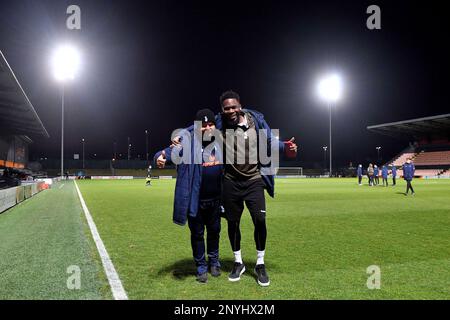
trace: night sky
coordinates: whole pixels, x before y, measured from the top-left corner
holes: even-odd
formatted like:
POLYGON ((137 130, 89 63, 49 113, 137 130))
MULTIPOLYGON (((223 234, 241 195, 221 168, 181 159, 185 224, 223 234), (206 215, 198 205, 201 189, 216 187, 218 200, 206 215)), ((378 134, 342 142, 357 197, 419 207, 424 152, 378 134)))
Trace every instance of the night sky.
POLYGON ((446 113, 450 111, 448 83, 450 71, 448 36, 448 12, 436 4, 426 7, 424 2, 419 6, 410 1, 319 1, 216 1, 200 2, 178 1, 72 1, 2 0, 0 8, 0 48, 6 57, 50 135, 49 139, 35 138, 30 150, 31 159, 42 157, 60 158, 61 108, 59 85, 53 78, 50 68, 50 56, 59 43, 69 41, 80 49, 82 56, 82 68, 77 78, 66 87, 66 157, 81 152, 81 139, 86 138, 86 158, 112 158, 114 140, 123 159, 127 152, 127 137, 131 138, 133 157, 145 158, 145 129, 150 130, 149 145, 152 154, 169 143, 172 130, 189 125, 198 109, 208 107, 218 113, 220 93, 231 88, 240 94, 243 106, 261 111, 272 128, 279 128, 283 139, 295 136, 300 149, 299 164, 309 167, 316 163, 323 164, 323 145, 328 145, 329 116, 326 104, 318 99, 315 88, 319 76, 328 71, 338 71, 344 80, 345 93, 333 112, 333 160, 340 165, 377 160, 376 146, 382 146, 382 160, 387 160, 408 145, 408 141, 397 140, 368 132, 366 126, 446 113), (66 30, 66 8, 71 4, 80 5, 82 14, 82 28, 79 32, 66 30), (381 9, 381 30, 370 30, 366 28, 367 6, 377 4, 381 9))

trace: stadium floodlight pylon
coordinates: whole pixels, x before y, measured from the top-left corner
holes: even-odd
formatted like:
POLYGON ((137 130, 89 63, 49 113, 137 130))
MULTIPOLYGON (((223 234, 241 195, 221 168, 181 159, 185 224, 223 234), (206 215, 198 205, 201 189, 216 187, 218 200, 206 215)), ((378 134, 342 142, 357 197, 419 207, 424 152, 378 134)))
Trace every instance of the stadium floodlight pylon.
POLYGON ((61 120, 61 178, 64 174, 64 115, 65 93, 65 83, 69 80, 73 80, 78 72, 80 65, 81 59, 78 51, 72 46, 65 44, 56 49, 53 55, 52 60, 52 64, 53 72, 55 79, 61 83, 61 107, 62 111, 61 120))
POLYGON ((334 73, 325 77, 319 81, 317 89, 320 97, 327 102, 329 110, 329 146, 330 166, 329 175, 332 176, 332 125, 331 120, 332 112, 331 114, 333 104, 335 105, 337 101, 341 98, 343 90, 342 82, 341 78, 338 74, 334 73))

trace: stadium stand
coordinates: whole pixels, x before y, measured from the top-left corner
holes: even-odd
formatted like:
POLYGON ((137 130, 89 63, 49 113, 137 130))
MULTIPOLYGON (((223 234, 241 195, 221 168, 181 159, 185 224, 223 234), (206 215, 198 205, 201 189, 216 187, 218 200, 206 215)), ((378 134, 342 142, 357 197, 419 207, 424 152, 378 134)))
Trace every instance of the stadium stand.
POLYGON ((28 145, 33 142, 30 137, 39 136, 49 137, 49 136, 34 108, 1 51, 0 52, 0 168, 2 171, 2 177, 0 184, 5 188, 12 186, 17 186, 18 180, 22 180, 32 173, 27 167, 28 161, 28 145))
MULTIPOLYGON (((366 127, 369 131, 397 138, 415 142, 386 164, 390 166, 401 167, 405 162, 407 158, 411 158, 416 168, 415 175, 419 177, 450 177, 450 114, 435 116, 403 121, 377 125, 366 127)), ((402 177, 402 170, 398 170, 398 175, 402 177)))

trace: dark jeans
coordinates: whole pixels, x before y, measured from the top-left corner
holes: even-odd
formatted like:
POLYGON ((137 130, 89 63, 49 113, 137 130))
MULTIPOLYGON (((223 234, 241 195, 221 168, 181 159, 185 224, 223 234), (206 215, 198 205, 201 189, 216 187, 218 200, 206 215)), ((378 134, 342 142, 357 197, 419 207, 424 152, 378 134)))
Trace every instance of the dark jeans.
POLYGON ((388 179, 387 178, 383 178, 383 187, 384 185, 388 186, 388 179))
POLYGON ((396 185, 396 177, 391 178, 393 179, 393 185, 396 185))
POLYGON ((407 184, 406 194, 408 194, 408 191, 411 190, 411 193, 415 193, 414 192, 411 182, 413 181, 409 180, 406 180, 407 184))
POLYGON ((241 181, 232 180, 225 178, 223 184, 223 201, 228 222, 228 233, 231 246, 233 251, 239 251, 241 238, 240 226, 240 222, 244 207, 244 201, 249 211, 254 225, 254 238, 257 251, 265 251, 267 234, 266 223, 266 207, 264 191, 264 183, 261 178, 257 179, 241 181))
POLYGON ((191 233, 191 243, 194 259, 197 269, 197 273, 200 274, 207 272, 208 268, 208 264, 206 260, 204 234, 206 226, 207 234, 207 241, 206 250, 208 257, 209 266, 220 266, 219 259, 219 242, 221 226, 220 216, 221 212, 220 205, 221 204, 220 200, 212 200, 208 201, 200 201, 199 210, 196 217, 188 216, 188 223, 191 233))
POLYGON ((362 180, 362 176, 358 176, 358 184, 361 184, 362 180))

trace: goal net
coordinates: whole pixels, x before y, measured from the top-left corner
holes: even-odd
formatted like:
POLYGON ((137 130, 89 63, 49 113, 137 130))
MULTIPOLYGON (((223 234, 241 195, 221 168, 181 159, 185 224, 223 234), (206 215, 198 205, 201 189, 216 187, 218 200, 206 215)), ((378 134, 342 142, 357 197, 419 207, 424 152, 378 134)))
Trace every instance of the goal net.
POLYGON ((278 169, 277 167, 277 171, 276 175, 278 176, 295 177, 303 176, 303 168, 301 167, 279 167, 278 169))

